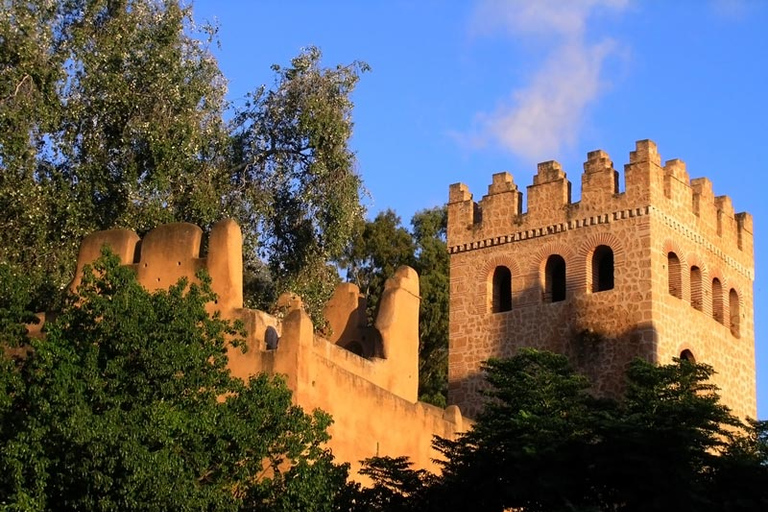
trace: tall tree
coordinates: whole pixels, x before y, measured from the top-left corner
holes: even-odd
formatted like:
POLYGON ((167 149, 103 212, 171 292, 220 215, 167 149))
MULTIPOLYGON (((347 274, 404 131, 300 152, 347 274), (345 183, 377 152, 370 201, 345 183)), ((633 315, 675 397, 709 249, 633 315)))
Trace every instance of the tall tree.
POLYGON ((411 221, 414 243, 416 248, 415 268, 419 274, 421 299, 419 322, 420 345, 419 350, 419 392, 421 400, 445 407, 447 394, 448 344, 449 326, 448 322, 449 302, 449 272, 450 266, 446 240, 447 232, 447 209, 443 206, 416 212, 411 221))
POLYGON ((93 0, 5 2, 0 24, 3 104, 0 114, 1 218, 0 257, 34 275, 41 283, 38 308, 50 306, 44 298, 55 297, 70 277, 80 239, 90 231, 121 226, 143 232, 162 222, 185 220, 206 226, 222 216, 221 188, 228 180, 222 160, 227 135, 222 119, 225 82, 205 43, 189 35, 195 32, 190 9, 170 0, 93 0))
POLYGON ((142 234, 158 224, 176 221, 192 222, 206 229, 221 217, 234 217, 244 229, 246 267, 268 285, 252 292, 251 304, 266 308, 278 293, 289 290, 302 295, 316 319, 338 276, 329 262, 338 258, 361 214, 360 183, 349 142, 352 131, 350 94, 366 65, 358 62, 330 69, 321 67, 321 52, 314 47, 303 51, 285 68, 273 66, 277 77, 274 87, 257 89, 229 124, 224 123, 226 82, 209 50, 217 32, 211 26, 196 27, 190 6, 176 0, 7 0, 0 16, 0 259, 33 276, 37 283, 33 301, 37 310, 51 307, 71 276, 80 239, 93 230, 125 226, 142 234))
POLYGON ((402 265, 414 266, 415 248, 411 234, 401 224, 401 218, 392 210, 386 210, 377 214, 373 221, 358 222, 354 235, 341 263, 346 266, 347 279, 355 283, 367 298, 367 304, 369 320, 373 322, 379 304, 385 281, 388 277, 392 276, 398 267, 402 265))
POLYGON ((337 272, 328 262, 340 258, 363 212, 360 202, 361 180, 355 169, 355 157, 349 146, 353 125, 351 117, 352 104, 350 97, 361 73, 369 69, 362 61, 330 69, 320 67, 321 51, 311 46, 292 60, 289 67, 272 66, 277 75, 274 89, 260 88, 251 94, 244 107, 237 112, 233 129, 234 148, 233 153, 234 170, 231 176, 234 187, 228 197, 230 205, 248 228, 246 237, 260 239, 261 256, 266 259, 278 293, 288 290, 300 294, 316 319, 338 280, 337 272))
POLYGON ((334 465, 331 454, 323 447, 330 418, 320 411, 308 415, 291 403, 291 394, 282 381, 262 375, 245 382, 232 376, 227 368, 227 345, 237 342, 237 328, 205 312, 205 304, 214 299, 205 278, 200 286, 180 282, 169 290, 150 294, 139 285, 133 272, 111 257, 96 262, 93 274, 87 272, 77 296, 48 329, 46 340, 31 340, 33 351, 24 359, 0 358, 0 495, 6 510, 266 510, 271 511, 330 510, 346 478, 346 466, 334 465))

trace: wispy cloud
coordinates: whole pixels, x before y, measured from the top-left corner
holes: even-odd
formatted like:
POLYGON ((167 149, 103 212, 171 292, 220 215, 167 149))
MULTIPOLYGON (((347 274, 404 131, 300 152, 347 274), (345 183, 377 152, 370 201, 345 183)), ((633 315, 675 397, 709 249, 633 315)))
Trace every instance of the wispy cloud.
POLYGON ((485 0, 478 7, 472 27, 473 33, 480 34, 502 32, 517 38, 540 38, 547 46, 548 55, 539 69, 533 73, 526 86, 514 90, 493 112, 478 114, 480 133, 474 137, 474 143, 494 143, 526 159, 537 160, 553 158, 564 146, 570 146, 577 141, 583 118, 589 105, 595 101, 604 90, 603 68, 606 58, 616 52, 616 42, 607 37, 597 42, 588 42, 585 36, 590 16, 601 10, 620 11, 626 7, 627 0, 539 0, 532 2, 521 0, 485 0))

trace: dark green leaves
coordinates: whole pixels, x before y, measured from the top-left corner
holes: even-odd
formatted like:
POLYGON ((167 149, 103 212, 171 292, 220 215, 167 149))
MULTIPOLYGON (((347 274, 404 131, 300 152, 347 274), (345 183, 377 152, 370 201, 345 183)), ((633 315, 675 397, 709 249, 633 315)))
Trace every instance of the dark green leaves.
POLYGON ((323 447, 330 418, 319 411, 309 415, 291 403, 291 394, 282 380, 261 375, 246 383, 229 375, 226 353, 241 332, 234 326, 206 313, 204 305, 214 298, 204 277, 200 286, 182 281, 168 290, 149 294, 136 281, 132 271, 109 256, 96 262, 93 273, 85 276, 78 294, 49 327, 45 340, 32 340, 32 353, 24 360, 3 359, 0 398, 0 493, 7 505, 22 510, 329 510, 346 477, 346 467, 335 465, 329 452, 323 447))

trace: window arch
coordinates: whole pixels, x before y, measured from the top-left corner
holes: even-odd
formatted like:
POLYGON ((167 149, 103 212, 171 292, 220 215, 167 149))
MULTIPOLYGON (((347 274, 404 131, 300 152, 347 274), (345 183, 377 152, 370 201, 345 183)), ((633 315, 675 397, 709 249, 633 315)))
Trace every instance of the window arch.
POLYGON ((701 269, 697 266, 692 266, 690 272, 691 301, 691 305, 697 310, 701 311, 703 308, 702 285, 702 276, 701 269))
POLYGON ((714 278, 712 282, 712 290, 713 318, 717 321, 722 324, 724 323, 723 306, 723 295, 721 282, 718 278, 714 278))
POLYGON ((600 245, 594 251, 592 257, 592 291, 595 292, 610 290, 614 288, 614 257, 612 249, 605 245, 600 245))
POLYGON ((566 266, 565 261, 562 256, 554 254, 548 257, 545 267, 545 302, 557 302, 565 300, 566 296, 566 266))
POLYGON ((730 332, 734 337, 739 338, 740 336, 740 307, 738 293, 731 287, 729 294, 730 332))
POLYGON ((678 256, 673 252, 668 252, 668 263, 667 267, 668 273, 668 288, 669 294, 678 298, 682 298, 682 286, 681 265, 678 256))
POLYGON ((693 354, 690 350, 686 349, 682 351, 680 355, 680 359, 693 363, 697 362, 693 354))
POLYGON ((512 306, 512 278, 510 269, 504 266, 497 266, 494 271, 492 279, 492 313, 510 311, 512 306))

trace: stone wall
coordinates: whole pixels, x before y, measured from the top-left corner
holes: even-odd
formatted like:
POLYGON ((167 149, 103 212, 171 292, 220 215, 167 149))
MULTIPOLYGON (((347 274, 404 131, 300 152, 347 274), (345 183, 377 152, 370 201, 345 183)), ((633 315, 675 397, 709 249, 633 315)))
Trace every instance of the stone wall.
POLYGON ((297 404, 308 410, 319 408, 334 416, 329 445, 338 460, 351 463, 355 475, 362 459, 376 455, 410 456, 417 468, 437 470, 433 459, 440 455, 430 447, 433 435, 451 438, 464 429, 464 422, 457 406, 441 409, 418 401, 418 344, 419 278, 413 269, 403 266, 386 282, 375 326, 366 326, 363 301, 355 285, 341 284, 326 308, 332 327, 331 341, 316 335, 308 315, 296 306, 281 320, 264 312, 243 308, 242 281, 242 239, 240 228, 230 219, 214 225, 209 236, 207 254, 201 254, 203 230, 191 224, 170 224, 153 229, 142 240, 131 230, 111 230, 94 233, 83 240, 78 259, 76 278, 70 286, 74 290, 79 283, 84 266, 98 258, 103 244, 110 246, 124 264, 135 269, 139 282, 149 290, 166 288, 184 277, 194 282, 197 270, 204 269, 209 273, 217 300, 208 305, 210 312, 219 311, 224 318, 243 321, 247 332, 245 354, 239 349, 231 349, 229 366, 234 375, 244 379, 261 372, 284 376, 297 404), (344 347, 360 347, 356 354, 344 347))
POLYGON ((752 219, 747 213, 735 214, 729 198, 713 196, 711 183, 705 179, 689 180, 684 163, 674 159, 663 166, 654 142, 639 140, 624 171, 625 190, 620 193, 618 174, 604 151, 590 152, 584 167, 580 202, 571 202, 571 185, 557 161, 541 163, 528 192, 528 211, 522 210, 522 196, 509 173, 495 174, 486 196, 476 203, 465 184, 451 184, 448 208, 448 243, 451 260, 449 376, 449 403, 458 404, 468 417, 477 414, 481 403, 477 391, 482 387, 481 363, 490 357, 509 356, 525 345, 566 353, 580 369, 594 379, 597 391, 611 396, 621 392, 625 365, 636 356, 663 363, 682 355, 713 365, 724 401, 742 416, 756 414, 752 283, 754 278, 752 219), (723 304, 721 318, 715 318, 718 304, 723 304))

